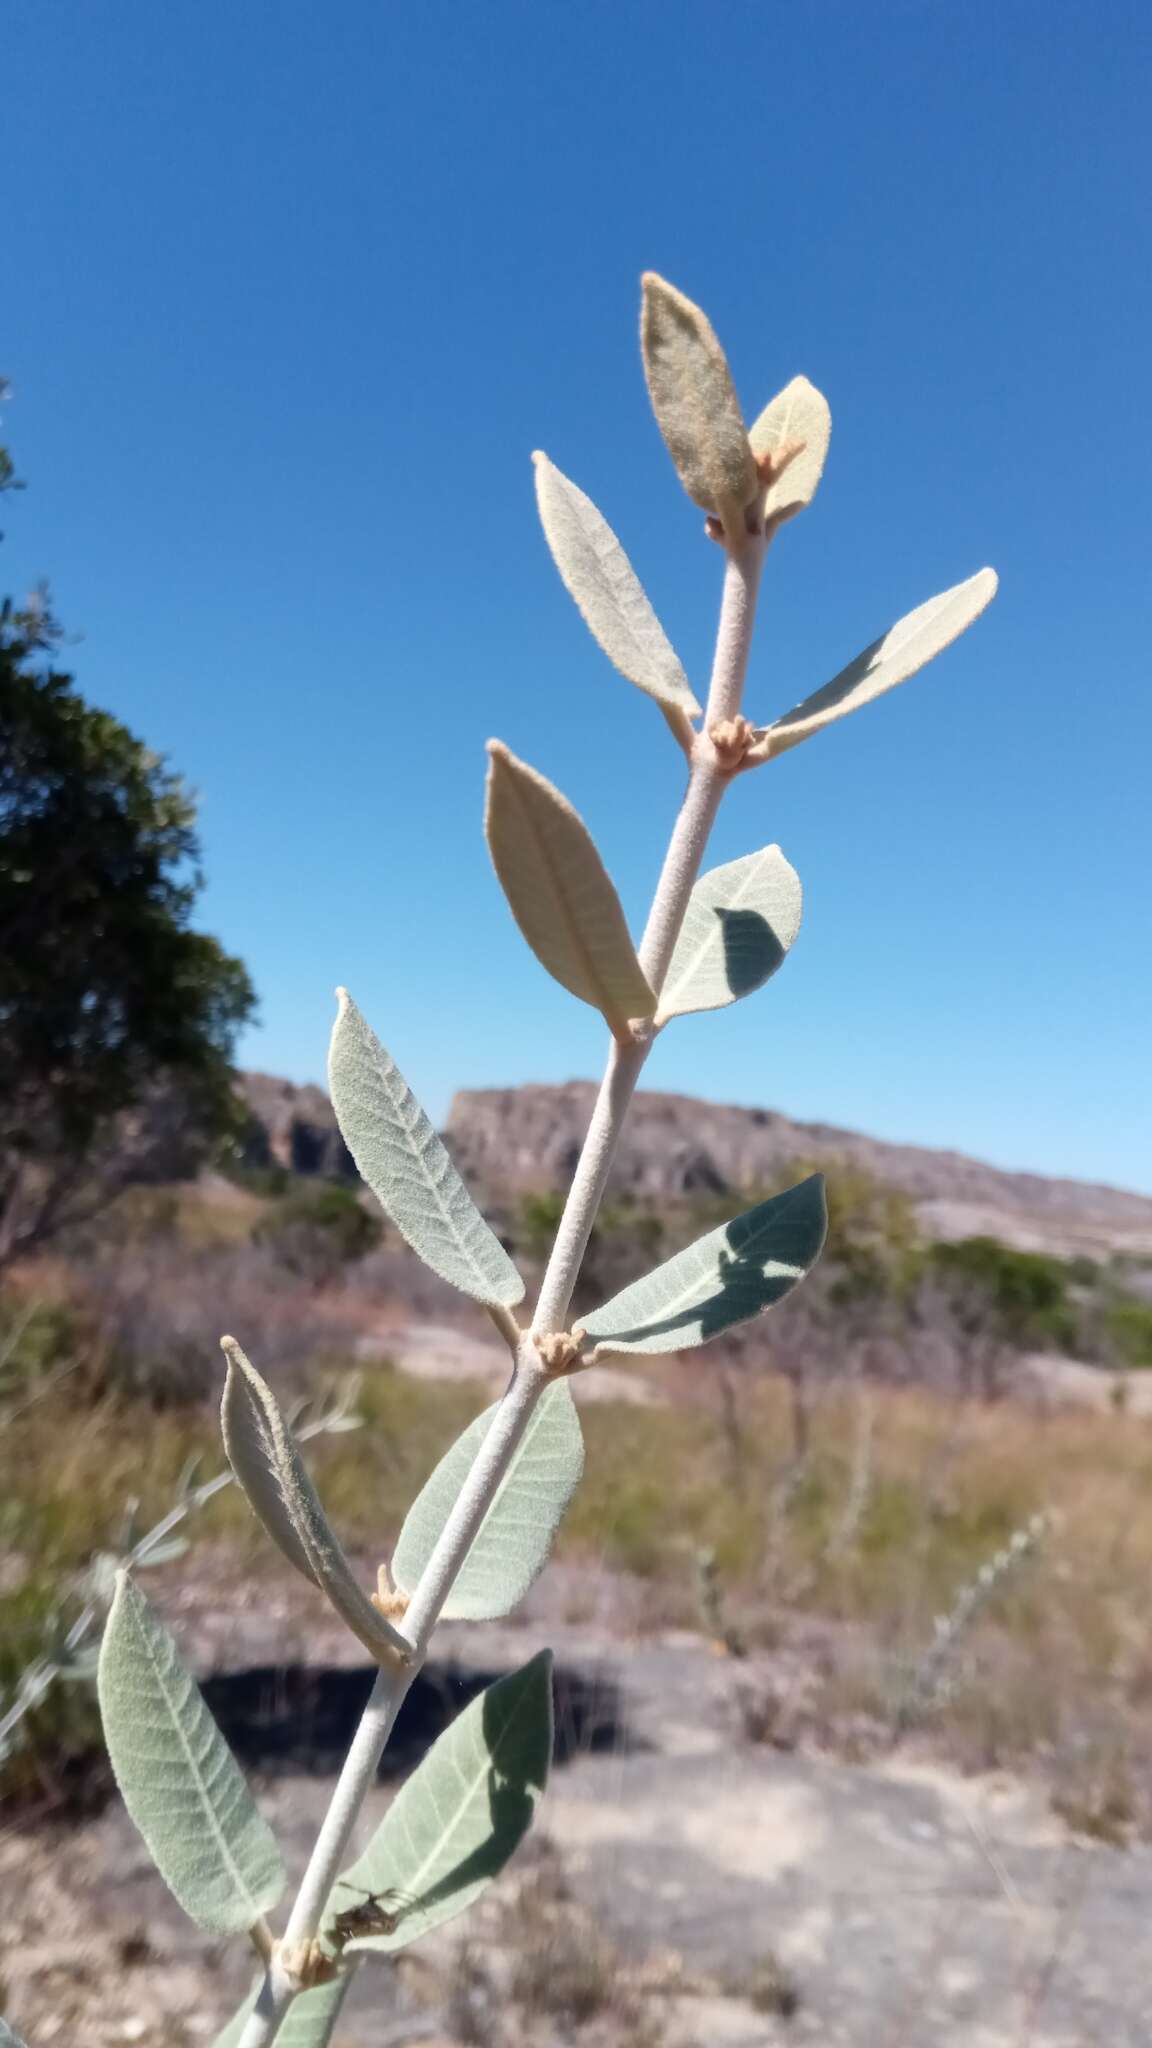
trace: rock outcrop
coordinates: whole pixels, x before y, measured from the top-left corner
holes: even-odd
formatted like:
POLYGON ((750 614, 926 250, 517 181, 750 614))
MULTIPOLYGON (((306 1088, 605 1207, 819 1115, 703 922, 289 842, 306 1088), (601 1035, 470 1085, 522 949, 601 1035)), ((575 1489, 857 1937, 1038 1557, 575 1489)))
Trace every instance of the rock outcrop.
MULTIPOLYGON (((637 1094, 614 1172, 611 1191, 656 1204, 763 1189, 798 1162, 844 1161, 905 1192, 914 1202, 923 1231, 934 1239, 987 1234, 1017 1246, 1063 1255, 1125 1253, 1152 1260, 1152 1197, 1096 1184, 1003 1170, 955 1152, 891 1143, 825 1124, 797 1122, 772 1109, 716 1104, 685 1096, 643 1091, 637 1094)), ((597 1093, 592 1082, 459 1092, 452 1103, 444 1139, 484 1207, 498 1211, 525 1194, 568 1185, 597 1093)), ((238 1079, 254 1125, 247 1163, 282 1166, 295 1173, 353 1180, 356 1172, 323 1090, 248 1072, 238 1079)))
POLYGON ((343 1141, 330 1100, 322 1089, 313 1085, 298 1085, 277 1077, 247 1071, 237 1076, 240 1092, 251 1117, 250 1134, 245 1146, 245 1164, 255 1167, 281 1166, 292 1173, 355 1181, 357 1170, 343 1141))
MULTIPOLYGON (((674 1201, 695 1195, 761 1189, 797 1162, 847 1161, 912 1197, 925 1233, 938 1239, 988 1234, 1017 1245, 1061 1254, 1125 1252, 1152 1257, 1152 1198, 1100 1185, 1002 1170, 954 1152, 893 1144, 828 1125, 797 1122, 771 1109, 721 1105, 672 1094, 638 1093, 614 1170, 612 1189, 649 1201, 674 1201)), ((459 1092, 452 1103, 445 1137, 465 1176, 490 1199, 503 1200, 546 1187, 563 1187, 571 1176, 595 1098, 593 1083, 459 1092)))

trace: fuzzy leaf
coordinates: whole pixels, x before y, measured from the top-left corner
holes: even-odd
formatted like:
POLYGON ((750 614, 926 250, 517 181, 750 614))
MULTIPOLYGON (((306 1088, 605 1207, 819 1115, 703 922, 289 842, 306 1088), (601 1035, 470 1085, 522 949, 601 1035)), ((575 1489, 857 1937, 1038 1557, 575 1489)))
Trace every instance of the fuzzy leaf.
POLYGON ((359 1585, 315 1491, 289 1427, 270 1389, 233 1338, 221 1340, 228 1360, 228 1373, 222 1405, 222 1428, 228 1459, 257 1517, 285 1557, 322 1592, 356 1636, 375 1657, 386 1660, 402 1642, 359 1585))
POLYGON ((981 614, 996 593, 999 578, 987 567, 973 577, 930 600, 900 620, 833 679, 759 734, 757 752, 772 759, 830 723, 855 711, 912 675, 950 644, 981 614))
MULTIPOLYGON (((456 1580, 443 1610, 444 1618, 489 1619, 508 1614, 522 1598, 546 1562, 558 1526, 584 1469, 584 1449, 579 1420, 569 1388, 562 1380, 542 1396, 533 1413, 523 1439, 456 1580)), ((393 1577, 401 1592, 413 1593, 497 1411, 494 1405, 474 1420, 438 1464, 406 1516, 392 1562, 393 1577)))
POLYGON ((363 1855, 337 1882, 332 1903, 338 1911, 358 1901, 365 1892, 396 1891, 409 1903, 392 1935, 365 1937, 349 1944, 349 1952, 398 1950, 464 1910, 504 1867, 528 1829, 546 1780, 552 1752, 551 1653, 544 1650, 518 1671, 494 1683, 469 1704, 439 1738, 398 1793, 363 1855))
POLYGON ((277 1903, 287 1880, 276 1842, 258 1810, 242 1774, 165 1627, 125 1573, 121 1575, 105 1631, 98 1668, 98 1689, 106 1744, 125 1805, 170 1890, 197 1925, 219 1933, 246 1930, 277 1903))
POLYGON ((831 416, 827 400, 804 376, 796 376, 764 409, 750 431, 749 441, 756 458, 776 453, 791 443, 802 442, 804 447, 789 460, 781 475, 770 486, 765 497, 765 517, 781 523, 809 505, 822 476, 830 438, 831 416))
POLYGON ((798 876, 775 844, 706 872, 694 887, 660 997, 657 1024, 662 1024, 673 1016, 722 1007, 762 986, 782 963, 797 934, 801 922, 802 894, 798 876))
MULTIPOLYGON (((352 1982, 351 1974, 347 1974, 299 1996, 293 2002, 274 2038, 274 2048, 327 2048, 352 1982)), ((259 1980, 240 2009, 212 2044, 212 2048, 237 2048, 258 1997, 260 1985, 259 1980)))
POLYGON ((667 708, 695 716, 702 709, 619 540, 590 499, 540 452, 534 456, 538 505, 545 534, 562 579, 596 641, 621 673, 667 708))
POLYGON ((727 360, 709 321, 699 307, 660 277, 652 273, 644 275, 641 338, 647 384, 657 422, 687 493, 698 505, 719 517, 727 530, 742 532, 744 510, 759 495, 759 478, 727 360))
POLYGON ((330 1091, 340 1130, 362 1176, 413 1250, 443 1279, 485 1305, 515 1306, 524 1296, 524 1284, 513 1263, 478 1209, 429 1121, 396 1066, 345 990, 338 990, 339 1008, 329 1052, 330 1091))
POLYGON ((585 824, 553 784, 518 759, 501 743, 491 742, 485 826, 493 862, 519 928, 543 965, 570 992, 601 1010, 615 1034, 625 1034, 629 1020, 652 1016, 657 1003, 640 967, 618 897, 585 824))
POLYGON ((25 2043, 8 2025, 4 2019, 0 2016, 0 2048, 25 2048, 25 2043))
POLYGON ((806 1275, 820 1253, 827 1225, 823 1177, 817 1174, 713 1231, 623 1291, 585 1320, 586 1335, 596 1339, 592 1361, 607 1353, 630 1352, 665 1353, 693 1347, 773 1307, 806 1275))

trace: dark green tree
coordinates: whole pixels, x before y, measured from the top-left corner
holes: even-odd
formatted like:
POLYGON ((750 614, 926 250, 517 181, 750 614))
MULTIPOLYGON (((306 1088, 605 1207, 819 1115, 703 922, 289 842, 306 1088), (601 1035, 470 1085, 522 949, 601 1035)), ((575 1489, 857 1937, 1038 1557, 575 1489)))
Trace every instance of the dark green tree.
MULTIPOLYGON (((45 602, 20 607, 0 606, 0 1266, 96 1211, 132 1180, 186 1172, 229 1137, 238 1120, 230 1067, 235 1034, 254 1009, 254 993, 243 964, 189 924, 201 881, 194 803, 185 783, 113 716, 90 707, 52 659, 61 639, 45 602)), ((11 480, 11 466, 0 448, 0 490, 11 480)))

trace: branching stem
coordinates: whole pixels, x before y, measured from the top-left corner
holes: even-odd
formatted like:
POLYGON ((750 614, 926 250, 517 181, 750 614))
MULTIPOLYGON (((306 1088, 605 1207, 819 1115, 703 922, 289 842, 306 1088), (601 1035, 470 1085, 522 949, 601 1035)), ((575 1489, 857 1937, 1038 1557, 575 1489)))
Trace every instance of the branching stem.
MULTIPOLYGON (((341 1863, 401 1704, 422 1664, 442 1608, 548 1381, 531 1335, 519 1342, 512 1378, 459 1497, 424 1570, 400 1627, 413 1652, 408 1665, 381 1669, 344 1765, 286 1928, 281 1953, 290 1955, 317 1935, 341 1863)), ((692 737, 688 786, 671 838, 638 956, 650 985, 659 995, 724 789, 731 779, 708 735, 710 727, 739 713, 766 542, 758 533, 729 548, 714 664, 703 730, 692 737)), ((630 1102, 655 1035, 650 1023, 639 1025, 630 1044, 613 1041, 603 1082, 563 1213, 532 1326, 536 1336, 563 1330, 591 1230, 601 1202, 630 1102)), ((268 2048, 298 1988, 278 1959, 271 1966, 237 2048, 268 2048)))

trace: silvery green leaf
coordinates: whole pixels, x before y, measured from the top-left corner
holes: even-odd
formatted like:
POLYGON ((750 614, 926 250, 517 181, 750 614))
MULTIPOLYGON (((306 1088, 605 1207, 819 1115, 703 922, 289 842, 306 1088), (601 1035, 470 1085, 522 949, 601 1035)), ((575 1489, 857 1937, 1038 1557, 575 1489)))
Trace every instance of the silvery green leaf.
POLYGON ((544 1650, 518 1671, 494 1683, 470 1703, 439 1738, 398 1794, 364 1854, 337 1882, 332 1903, 337 1912, 361 1901, 364 1893, 398 1892, 406 1906, 393 1934, 366 1937, 349 1944, 349 1952, 398 1950, 465 1909, 505 1866, 527 1830, 546 1780, 552 1752, 551 1653, 544 1650))
MULTIPOLYGON (((304 1993, 294 2000, 274 2037, 274 2048, 327 2048, 352 1982, 351 1972, 304 1993)), ((259 1993, 258 1982, 243 2005, 213 2042, 210 2048, 237 2048, 259 1993)))
POLYGON ((706 872, 694 887, 660 997, 657 1024, 662 1024, 673 1016, 722 1007, 762 986, 782 963, 799 930, 803 897, 799 877, 775 844, 706 872))
POLYGON ((981 614, 996 593, 999 578, 989 567, 925 603, 895 624, 832 680, 758 735, 757 755, 773 758, 827 725, 870 702, 916 672, 952 642, 981 614))
POLYGON ((550 782, 494 741, 489 743, 490 758, 485 825, 491 857, 517 923, 541 963, 568 990, 601 1011, 616 1036, 627 1036, 629 1020, 652 1016, 657 1002, 640 967, 618 897, 586 826, 575 810, 550 782))
POLYGON ((297 1445, 270 1388, 232 1337, 221 1340, 229 1364, 222 1406, 222 1430, 229 1461, 257 1517, 285 1557, 322 1592, 356 1636, 375 1657, 386 1660, 403 1642, 358 1584, 306 1470, 297 1445))
POLYGON ((623 675, 667 708, 694 716, 701 711, 684 671, 616 535, 589 498, 540 452, 533 456, 540 518, 554 559, 562 579, 596 641, 623 675))
POLYGON ((760 492, 759 478, 727 360, 709 321, 699 307, 660 277, 652 273, 644 275, 641 338, 646 380, 657 422, 687 493, 699 505, 719 518, 727 531, 743 532, 743 514, 760 492))
POLYGON ((830 439, 831 417, 827 400, 806 377, 796 376, 764 409, 750 431, 749 438, 755 457, 783 455, 791 445, 801 444, 769 486, 765 499, 765 518, 779 523, 795 515, 810 503, 822 475, 830 439))
POLYGON ((340 1129, 361 1174, 409 1245, 437 1275, 483 1304, 513 1306, 523 1298, 525 1285, 505 1250, 480 1213, 433 1128, 395 1064, 345 990, 341 990, 329 1057, 330 1090, 340 1129))
POLYGON ((823 1177, 817 1174, 714 1230, 621 1293, 585 1319, 585 1332, 596 1341, 591 1359, 617 1352, 667 1353, 693 1347, 771 1308, 805 1277, 820 1253, 827 1225, 823 1177))
POLYGON ((26 2044, 8 2025, 4 2019, 0 2017, 0 2048, 26 2048, 26 2044))
POLYGON ((242 1774, 165 1627, 129 1578, 122 1574, 108 1620, 98 1667, 98 1689, 106 1744, 125 1805, 170 1890, 198 1926, 220 1933, 247 1930, 280 1899, 287 1879, 275 1840, 258 1810, 242 1774))
MULTIPOLYGON (((524 1595, 547 1560, 556 1530, 583 1472, 584 1450, 578 1415, 568 1386, 560 1380, 539 1399, 521 1442, 442 1610, 445 1618, 489 1619, 508 1614, 524 1595)), ((413 1593, 497 1411, 494 1405, 474 1420, 439 1463, 406 1516, 392 1562, 393 1576, 400 1591, 413 1593)))

